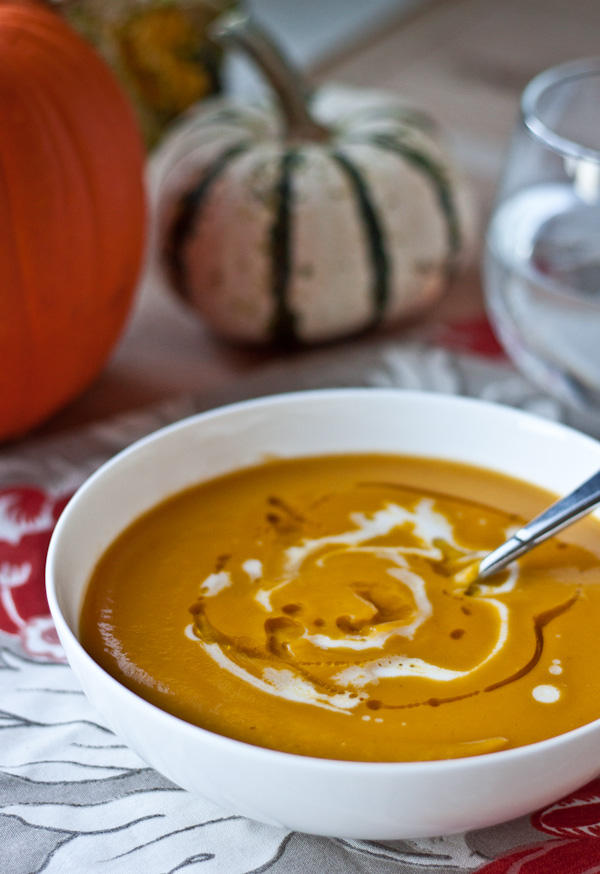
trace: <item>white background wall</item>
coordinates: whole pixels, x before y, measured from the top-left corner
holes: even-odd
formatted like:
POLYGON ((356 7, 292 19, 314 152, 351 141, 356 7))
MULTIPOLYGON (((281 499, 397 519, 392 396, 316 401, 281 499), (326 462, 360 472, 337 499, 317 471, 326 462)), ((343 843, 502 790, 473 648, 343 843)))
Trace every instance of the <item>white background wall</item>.
MULTIPOLYGON (((384 28, 388 21, 396 20, 427 0, 246 0, 245 5, 248 10, 268 31, 297 65, 304 68, 313 66, 334 54, 349 48, 384 28)), ((228 87, 237 94, 250 97, 258 94, 262 87, 259 79, 240 58, 234 57, 230 60, 227 75, 228 87)))

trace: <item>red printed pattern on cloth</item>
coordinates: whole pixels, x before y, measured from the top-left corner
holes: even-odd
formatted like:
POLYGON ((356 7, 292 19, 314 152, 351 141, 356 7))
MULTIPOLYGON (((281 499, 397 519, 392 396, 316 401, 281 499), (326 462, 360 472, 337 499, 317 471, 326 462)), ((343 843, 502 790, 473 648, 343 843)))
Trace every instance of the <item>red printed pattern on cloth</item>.
POLYGON ((30 655, 56 661, 64 661, 64 655, 50 616, 45 593, 45 561, 51 534, 69 496, 54 497, 35 487, 16 487, 0 490, 0 630, 19 638, 24 649, 30 655))
POLYGON ((531 819, 532 825, 540 831, 553 836, 553 839, 517 850, 480 868, 477 874, 600 874, 600 779, 596 779, 563 799, 535 814, 531 819))
POLYGON ((486 317, 482 315, 474 318, 461 320, 433 326, 431 333, 430 341, 447 349, 474 353, 497 359, 505 359, 505 352, 497 339, 489 322, 486 317))

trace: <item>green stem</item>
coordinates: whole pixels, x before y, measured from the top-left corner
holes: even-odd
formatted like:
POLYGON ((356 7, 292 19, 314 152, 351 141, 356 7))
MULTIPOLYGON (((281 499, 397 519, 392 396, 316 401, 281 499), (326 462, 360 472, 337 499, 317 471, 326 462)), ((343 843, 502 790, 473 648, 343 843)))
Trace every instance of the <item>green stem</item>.
POLYGON ((293 68, 272 40, 243 13, 233 12, 218 18, 211 27, 211 34, 214 39, 225 46, 240 50, 255 62, 279 99, 280 106, 286 125, 286 139, 293 141, 303 141, 324 142, 330 137, 329 131, 313 119, 308 107, 308 98, 309 90, 298 71, 293 68))

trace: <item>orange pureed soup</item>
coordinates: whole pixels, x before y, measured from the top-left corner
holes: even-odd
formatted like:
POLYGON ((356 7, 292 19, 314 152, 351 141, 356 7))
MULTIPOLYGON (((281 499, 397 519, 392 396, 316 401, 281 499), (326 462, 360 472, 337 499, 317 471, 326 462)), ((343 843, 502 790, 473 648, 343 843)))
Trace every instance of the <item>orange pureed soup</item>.
POLYGON ((523 745, 568 731, 600 716, 600 685, 597 681, 598 629, 600 625, 600 523, 588 518, 545 544, 496 577, 478 585, 468 584, 468 567, 550 503, 553 497, 532 486, 481 469, 440 461, 388 456, 360 455, 277 461, 209 481, 170 498, 134 522, 104 553, 93 574, 81 612, 81 641, 93 658, 119 681, 160 708, 214 732, 257 745, 310 756, 369 761, 404 761, 468 756, 523 745))

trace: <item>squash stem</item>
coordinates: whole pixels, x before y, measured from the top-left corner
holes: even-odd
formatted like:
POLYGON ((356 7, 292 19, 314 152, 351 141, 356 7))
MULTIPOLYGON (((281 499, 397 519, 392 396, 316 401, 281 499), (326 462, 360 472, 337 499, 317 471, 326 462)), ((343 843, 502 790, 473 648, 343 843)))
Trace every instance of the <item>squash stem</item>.
POLYGON ((293 141, 304 141, 323 142, 330 138, 329 130, 314 120, 308 108, 309 89, 297 70, 293 68, 272 40, 244 13, 233 12, 220 17, 211 26, 211 35, 222 45, 240 50, 255 62, 278 97, 286 128, 286 139, 293 141))

